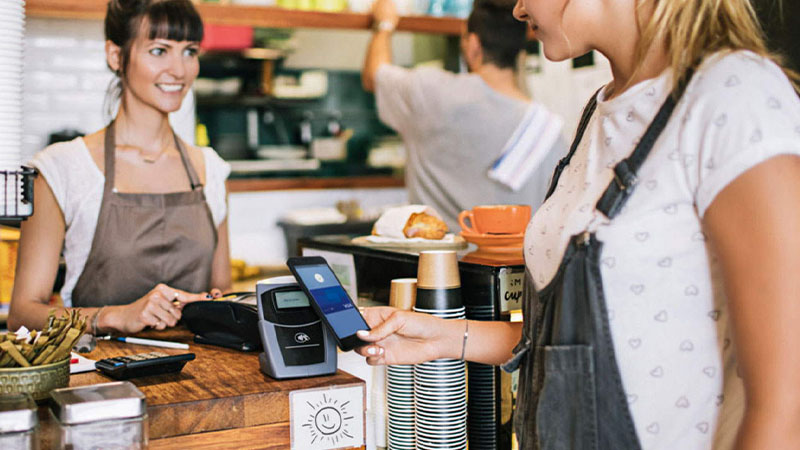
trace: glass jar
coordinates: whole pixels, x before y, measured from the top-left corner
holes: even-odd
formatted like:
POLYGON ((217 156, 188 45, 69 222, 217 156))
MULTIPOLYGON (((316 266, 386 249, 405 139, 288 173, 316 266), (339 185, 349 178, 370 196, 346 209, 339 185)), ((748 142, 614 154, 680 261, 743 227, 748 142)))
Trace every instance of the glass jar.
POLYGON ((0 449, 9 450, 35 450, 39 448, 36 440, 38 424, 37 406, 29 394, 5 394, 0 396, 0 449))
POLYGON ((132 450, 139 450, 148 447, 146 401, 143 393, 130 382, 123 381, 72 388, 58 389, 52 392, 51 414, 58 425, 57 448, 108 448, 132 450))

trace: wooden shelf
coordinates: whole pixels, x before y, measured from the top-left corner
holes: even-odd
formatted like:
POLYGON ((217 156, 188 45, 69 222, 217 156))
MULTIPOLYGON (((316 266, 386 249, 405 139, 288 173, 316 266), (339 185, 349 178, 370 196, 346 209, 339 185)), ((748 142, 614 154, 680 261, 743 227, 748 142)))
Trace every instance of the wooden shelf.
POLYGON ((359 188, 379 188, 404 187, 404 180, 399 177, 384 175, 374 175, 372 176, 320 177, 272 178, 237 178, 229 179, 226 184, 228 193, 237 192, 267 191, 278 190, 326 189, 359 188))
MULTIPOLYGON (((292 10, 274 7, 227 5, 211 3, 197 3, 197 8, 206 24, 223 25, 240 25, 273 28, 369 29, 371 25, 371 15, 362 13, 339 12, 331 13, 325 12, 292 10)), ((68 18, 94 20, 102 20, 105 15, 107 0, 26 0, 26 13, 28 17, 47 18, 68 18)), ((448 17, 408 16, 401 18, 397 30, 401 31, 453 35, 460 35, 464 23, 463 19, 448 17)))

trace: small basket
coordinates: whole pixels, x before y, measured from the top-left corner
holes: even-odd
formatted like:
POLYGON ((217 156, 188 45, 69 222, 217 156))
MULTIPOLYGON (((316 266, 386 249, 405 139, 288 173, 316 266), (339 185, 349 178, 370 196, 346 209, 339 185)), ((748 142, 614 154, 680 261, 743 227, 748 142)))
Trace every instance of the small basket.
POLYGON ((19 222, 25 220, 33 214, 33 188, 34 180, 37 175, 36 170, 30 167, 22 166, 20 170, 12 171, 0 170, 0 219, 4 222, 19 222))
POLYGON ((5 368, 0 368, 0 395, 22 393, 30 394, 33 399, 37 401, 43 400, 48 398, 51 390, 68 386, 70 375, 70 358, 61 361, 44 365, 27 367, 5 368))

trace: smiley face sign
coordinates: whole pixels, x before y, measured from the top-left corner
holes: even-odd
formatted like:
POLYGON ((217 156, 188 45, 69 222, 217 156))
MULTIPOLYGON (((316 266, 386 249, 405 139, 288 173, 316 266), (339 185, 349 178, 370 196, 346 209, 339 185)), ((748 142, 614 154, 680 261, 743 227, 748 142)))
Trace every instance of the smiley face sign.
POLYGON ((291 449, 322 450, 356 447, 364 444, 364 385, 359 385, 295 391, 290 393, 291 449))

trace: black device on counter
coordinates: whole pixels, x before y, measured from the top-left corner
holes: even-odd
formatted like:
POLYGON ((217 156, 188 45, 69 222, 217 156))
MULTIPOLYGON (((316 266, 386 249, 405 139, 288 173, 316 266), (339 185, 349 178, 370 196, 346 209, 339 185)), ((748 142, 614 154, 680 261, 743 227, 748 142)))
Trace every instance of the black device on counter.
POLYGON ((345 290, 325 259, 321 257, 294 257, 288 259, 287 265, 302 289, 311 300, 311 305, 335 337, 340 348, 345 351, 368 344, 357 337, 356 331, 370 329, 365 320, 354 303, 345 290))
POLYGON ((255 351, 261 349, 261 342, 258 331, 258 311, 255 292, 235 292, 215 300, 191 302, 185 305, 182 312, 182 321, 191 332, 195 334, 194 341, 201 344, 210 344, 234 349, 242 351, 255 351))
POLYGON ((337 367, 337 355, 334 339, 311 306, 311 302, 292 276, 282 276, 259 281, 256 286, 259 316, 258 327, 264 350, 259 356, 261 371, 276 379, 282 379, 335 374, 337 367))
POLYGON ((195 359, 195 353, 187 353, 175 355, 170 355, 160 352, 146 353, 108 358, 100 360, 95 363, 96 368, 104 374, 115 379, 122 380, 131 378, 176 372, 180 372, 187 362, 195 359))

